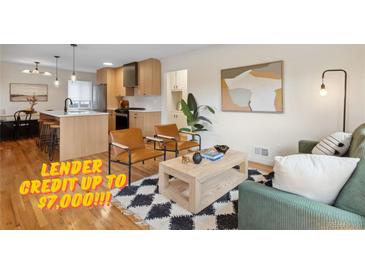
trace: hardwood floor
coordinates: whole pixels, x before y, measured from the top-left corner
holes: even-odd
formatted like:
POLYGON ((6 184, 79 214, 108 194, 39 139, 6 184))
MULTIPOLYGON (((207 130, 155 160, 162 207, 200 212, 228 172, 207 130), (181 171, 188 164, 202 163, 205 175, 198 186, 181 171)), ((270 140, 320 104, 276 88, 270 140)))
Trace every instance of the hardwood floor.
MULTIPOLYGON (((19 187, 22 181, 29 179, 41 179, 40 172, 41 166, 43 162, 49 162, 47 155, 39 150, 33 139, 24 140, 0 142, 0 229, 145 229, 147 228, 136 224, 133 216, 122 214, 121 210, 112 205, 100 207, 57 210, 42 210, 37 207, 38 202, 36 197, 31 195, 23 196, 19 195, 19 187)), ((155 160, 151 160, 133 165, 132 170, 132 182, 145 177, 158 173, 158 164, 160 159, 155 160)), ((103 159, 103 173, 107 175, 107 153, 102 153, 87 157, 87 159, 103 159)), ((119 164, 112 164, 112 173, 127 173, 127 167, 119 164)), ((249 165, 266 171, 270 171, 271 167, 253 163, 249 165)), ((172 157, 173 153, 168 156, 172 157)))

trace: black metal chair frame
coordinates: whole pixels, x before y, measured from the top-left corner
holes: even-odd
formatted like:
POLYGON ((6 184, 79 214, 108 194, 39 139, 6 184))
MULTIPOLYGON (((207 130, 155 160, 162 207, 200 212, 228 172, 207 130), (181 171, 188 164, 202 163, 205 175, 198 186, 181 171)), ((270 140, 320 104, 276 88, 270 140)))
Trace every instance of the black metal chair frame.
MULTIPOLYGON (((128 166, 128 183, 129 187, 131 183, 131 169, 132 165, 131 160, 131 155, 132 151, 130 150, 128 146, 114 142, 110 142, 108 148, 108 174, 111 174, 111 164, 112 162, 128 166), (116 160, 112 160, 111 157, 111 150, 112 146, 115 146, 128 152, 128 163, 126 163, 116 160)), ((154 141, 154 147, 156 142, 162 142, 163 144, 163 140, 156 138, 150 137, 146 137, 147 141, 148 140, 154 141)), ((166 149, 162 150, 164 151, 164 162, 166 159, 166 149)), ((141 161, 135 162, 136 163, 141 162, 144 164, 145 159, 141 161)))
POLYGON ((19 129, 22 127, 26 127, 30 125, 29 120, 31 120, 32 113, 28 111, 24 110, 19 110, 14 113, 14 128, 15 126, 14 135, 14 139, 18 139, 19 135, 19 129), (23 113, 25 114, 25 118, 23 121, 21 118, 21 114, 23 113))
POLYGON ((45 142, 48 142, 48 150, 49 160, 52 161, 53 159, 54 150, 54 146, 60 145, 59 144, 59 138, 57 134, 57 128, 50 128, 50 138, 45 142))

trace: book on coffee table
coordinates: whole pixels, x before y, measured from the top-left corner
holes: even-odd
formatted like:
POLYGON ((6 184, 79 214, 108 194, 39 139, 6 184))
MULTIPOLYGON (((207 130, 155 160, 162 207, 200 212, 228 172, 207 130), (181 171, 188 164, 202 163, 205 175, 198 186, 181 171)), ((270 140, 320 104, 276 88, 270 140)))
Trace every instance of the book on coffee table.
POLYGON ((202 153, 201 154, 202 157, 212 161, 215 161, 220 159, 223 158, 224 154, 216 151, 214 150, 210 150, 202 153))

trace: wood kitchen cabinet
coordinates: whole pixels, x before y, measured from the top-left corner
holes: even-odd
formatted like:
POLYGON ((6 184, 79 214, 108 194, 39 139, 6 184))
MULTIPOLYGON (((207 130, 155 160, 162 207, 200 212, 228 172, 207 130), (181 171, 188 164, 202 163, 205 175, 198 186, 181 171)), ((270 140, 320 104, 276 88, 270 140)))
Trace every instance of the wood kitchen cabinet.
POLYGON ((130 111, 129 114, 129 127, 132 128, 140 128, 144 137, 149 136, 154 136, 154 126, 160 124, 161 122, 161 112, 148 112, 130 111))
POLYGON ((134 89, 132 88, 127 88, 123 86, 123 67, 117 67, 119 68, 115 68, 115 82, 114 80, 115 87, 115 91, 117 95, 122 96, 133 96, 134 94, 134 89))
POLYGON ((116 114, 114 110, 109 110, 107 111, 108 113, 108 131, 111 131, 116 129, 116 114))
POLYGON ((137 95, 141 96, 152 95, 161 95, 161 64, 159 60, 151 58, 138 62, 138 88, 137 95))
POLYGON ((145 135, 144 124, 144 116, 145 116, 143 112, 130 112, 129 121, 129 127, 132 128, 138 128, 142 129, 143 136, 147 136, 145 135))
POLYGON ((96 75, 96 84, 99 85, 103 84, 106 85, 107 93, 107 109, 114 109, 119 107, 119 100, 118 96, 121 96, 116 88, 115 79, 116 81, 116 70, 113 68, 102 68, 97 70, 96 75))
POLYGON ((107 73, 109 68, 100 68, 102 69, 98 69, 96 73, 96 84, 98 85, 103 84, 107 84, 107 73))

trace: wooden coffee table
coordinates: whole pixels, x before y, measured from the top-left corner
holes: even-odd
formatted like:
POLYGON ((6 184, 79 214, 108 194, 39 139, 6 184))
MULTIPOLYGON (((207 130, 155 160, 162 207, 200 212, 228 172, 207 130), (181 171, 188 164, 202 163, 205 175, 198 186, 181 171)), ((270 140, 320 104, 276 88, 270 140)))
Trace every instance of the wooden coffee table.
POLYGON ((159 190, 161 194, 167 197, 192 213, 198 213, 234 188, 247 179, 248 169, 247 157, 246 153, 232 150, 228 150, 223 158, 216 161, 211 161, 204 158, 200 164, 189 163, 187 164, 182 164, 182 157, 175 158, 164 162, 160 162, 159 167, 159 190), (239 165, 239 169, 233 168, 239 165), (170 175, 173 176, 170 180, 170 175))

